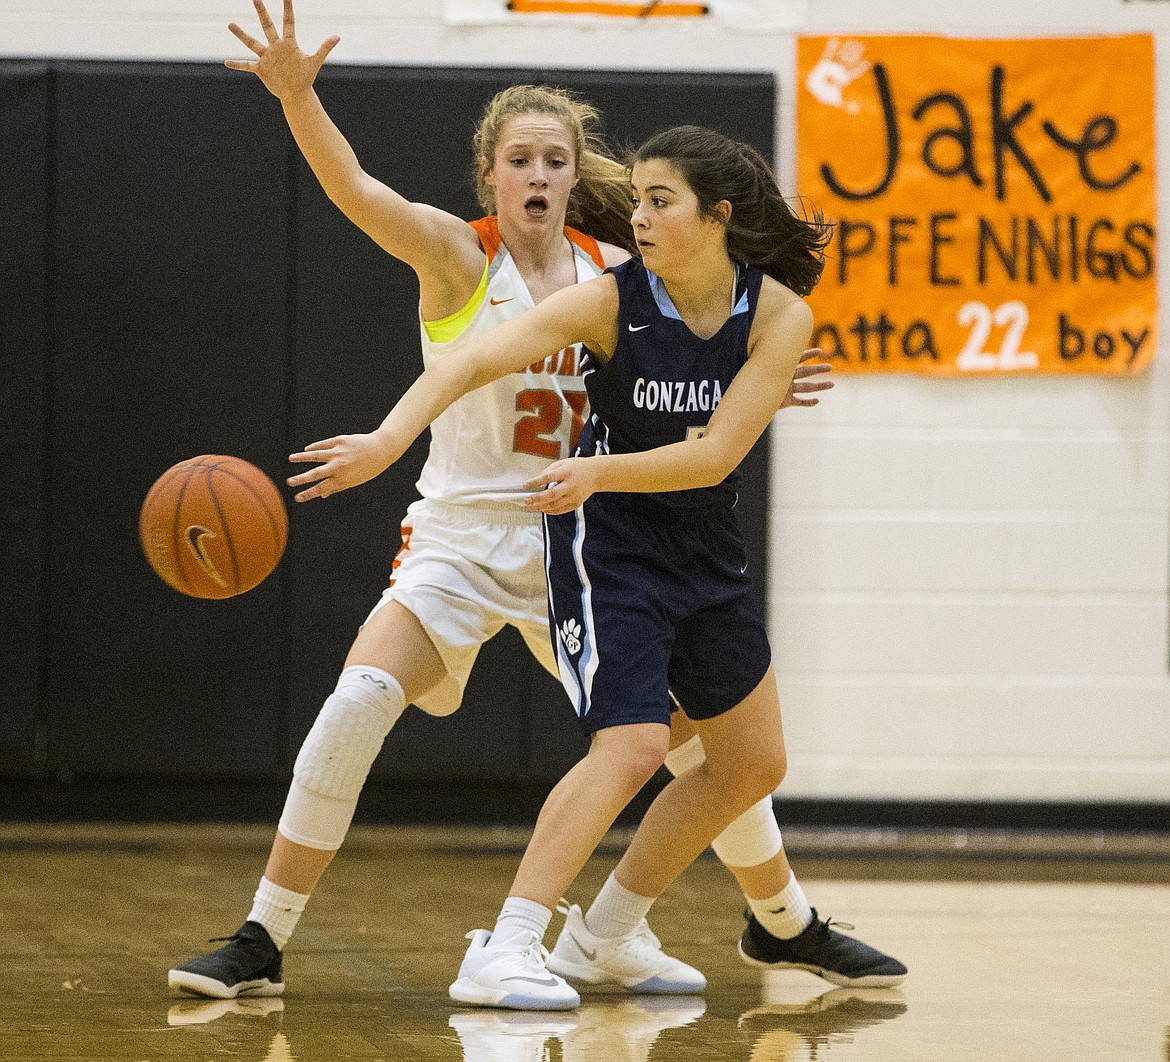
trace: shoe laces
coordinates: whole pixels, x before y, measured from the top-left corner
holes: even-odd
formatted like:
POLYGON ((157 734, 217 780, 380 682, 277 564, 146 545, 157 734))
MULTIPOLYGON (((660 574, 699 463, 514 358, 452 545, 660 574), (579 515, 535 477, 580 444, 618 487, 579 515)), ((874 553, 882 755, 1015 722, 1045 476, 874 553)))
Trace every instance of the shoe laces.
POLYGON ((637 928, 625 938, 621 942, 618 946, 620 950, 642 956, 648 957, 661 954, 661 942, 650 928, 647 920, 643 918, 637 928))
MULTIPOLYGON (((498 950, 516 951, 520 956, 523 967, 529 972, 536 973, 547 973, 547 961, 549 957, 549 952, 534 931, 524 931, 511 938, 505 944, 498 946, 498 950), (520 941, 525 935, 529 939, 522 946, 520 941)), ((471 939, 476 931, 465 934, 465 939, 471 939)))
POLYGON ((851 932, 856 930, 856 926, 850 923, 834 919, 830 917, 825 919, 823 923, 826 929, 837 927, 851 932))
POLYGON ((533 940, 526 946, 523 952, 523 962, 526 969, 538 974, 547 972, 547 962, 549 955, 547 948, 534 936, 533 940))
POLYGON ((209 939, 208 943, 226 943, 239 942, 248 947, 255 948, 263 946, 263 938, 254 934, 248 934, 241 929, 228 936, 209 939))

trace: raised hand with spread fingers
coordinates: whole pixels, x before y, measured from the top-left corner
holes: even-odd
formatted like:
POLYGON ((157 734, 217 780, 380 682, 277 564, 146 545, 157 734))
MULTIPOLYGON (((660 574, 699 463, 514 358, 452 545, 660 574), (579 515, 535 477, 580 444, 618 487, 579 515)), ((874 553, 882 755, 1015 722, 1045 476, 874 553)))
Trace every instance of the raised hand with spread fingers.
POLYGON ((258 57, 254 60, 225 60, 225 66, 232 69, 256 74, 268 90, 279 99, 284 100, 310 88, 326 58, 340 40, 339 36, 331 36, 311 55, 301 51, 295 36, 295 16, 292 0, 284 0, 283 24, 282 32, 278 32, 262 0, 252 0, 267 42, 260 42, 235 23, 230 23, 228 29, 258 57))

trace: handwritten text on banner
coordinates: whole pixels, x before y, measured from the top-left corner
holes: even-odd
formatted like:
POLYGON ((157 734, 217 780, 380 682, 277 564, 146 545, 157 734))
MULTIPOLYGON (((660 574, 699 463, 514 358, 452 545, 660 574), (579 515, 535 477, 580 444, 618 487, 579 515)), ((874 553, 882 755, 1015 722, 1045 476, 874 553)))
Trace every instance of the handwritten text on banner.
POLYGON ((1148 34, 1089 38, 976 40, 918 36, 802 37, 798 43, 798 174, 800 195, 837 224, 823 279, 809 300, 818 320, 813 336, 841 372, 905 371, 946 375, 1025 373, 1135 374, 1151 361, 1156 346, 1156 225, 1153 40, 1148 34))

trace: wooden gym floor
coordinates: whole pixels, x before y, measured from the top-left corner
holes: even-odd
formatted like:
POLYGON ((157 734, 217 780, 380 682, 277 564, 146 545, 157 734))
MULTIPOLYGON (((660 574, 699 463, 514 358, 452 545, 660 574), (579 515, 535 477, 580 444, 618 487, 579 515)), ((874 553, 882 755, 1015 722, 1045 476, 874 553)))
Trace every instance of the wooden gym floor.
MULTIPOLYGON (((268 827, 133 827, 0 825, 0 1058, 4 1062, 221 1062, 409 1062, 674 1062, 734 1060, 770 1062, 1170 1062, 1170 838, 1088 839, 903 838, 865 856, 841 836, 785 834, 805 890, 820 912, 857 924, 857 934, 904 960, 912 972, 901 990, 838 990, 807 973, 755 971, 736 957, 741 903, 732 880, 712 858, 703 859, 658 903, 650 921, 670 951, 704 969, 711 983, 705 997, 586 996, 579 1013, 537 1015, 460 1008, 445 995, 464 951, 463 932, 490 924, 516 864, 518 835, 481 829, 475 833, 357 828, 317 892, 285 957, 286 994, 282 999, 218 1001, 176 996, 166 986, 166 970, 243 921, 272 835, 268 827)), ((571 898, 587 901, 613 865, 612 849, 591 862, 571 898)))

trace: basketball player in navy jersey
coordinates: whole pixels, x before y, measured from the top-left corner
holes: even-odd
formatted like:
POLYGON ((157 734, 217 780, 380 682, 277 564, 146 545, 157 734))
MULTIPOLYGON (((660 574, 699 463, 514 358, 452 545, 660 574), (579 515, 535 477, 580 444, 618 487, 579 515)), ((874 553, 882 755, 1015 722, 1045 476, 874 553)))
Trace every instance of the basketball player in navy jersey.
MULTIPOLYGON (((760 154, 711 130, 684 126, 656 135, 637 152, 632 169, 633 226, 640 257, 610 269, 601 277, 555 293, 536 308, 492 330, 420 377, 375 432, 315 442, 290 459, 318 465, 289 479, 299 501, 322 498, 372 478, 398 459, 426 426, 457 398, 575 342, 584 342, 591 415, 573 458, 557 461, 529 481, 528 509, 544 513, 550 616, 560 675, 592 746, 549 795, 494 930, 477 930, 450 995, 464 1004, 535 1009, 572 1009, 580 999, 567 981, 611 980, 641 990, 691 992, 705 984, 697 970, 663 954, 644 919, 656 897, 738 816, 777 789, 786 767, 779 703, 763 619, 751 597, 744 550, 734 513, 740 463, 784 402, 812 327, 804 299, 819 278, 827 229, 793 216, 760 154), (551 957, 541 947, 553 909, 622 809, 664 761, 669 745, 668 694, 673 689, 707 750, 705 762, 679 774, 655 799, 621 861, 585 915, 573 906, 551 957), (651 953, 658 957, 653 977, 644 976, 651 953)), ((750 923, 740 948, 748 960, 769 966, 768 940, 750 923)), ((895 984, 906 970, 892 960, 869 984, 895 984)), ((848 941, 814 916, 809 939, 848 941)))

